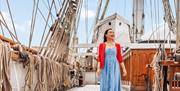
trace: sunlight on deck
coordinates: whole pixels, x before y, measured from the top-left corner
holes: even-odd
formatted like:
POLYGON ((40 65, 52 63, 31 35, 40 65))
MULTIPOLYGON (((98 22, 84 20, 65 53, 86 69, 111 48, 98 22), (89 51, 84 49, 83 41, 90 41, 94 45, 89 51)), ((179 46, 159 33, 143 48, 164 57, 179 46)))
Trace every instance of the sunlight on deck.
POLYGON ((79 87, 73 88, 67 91, 100 91, 100 85, 86 85, 83 87, 79 87))

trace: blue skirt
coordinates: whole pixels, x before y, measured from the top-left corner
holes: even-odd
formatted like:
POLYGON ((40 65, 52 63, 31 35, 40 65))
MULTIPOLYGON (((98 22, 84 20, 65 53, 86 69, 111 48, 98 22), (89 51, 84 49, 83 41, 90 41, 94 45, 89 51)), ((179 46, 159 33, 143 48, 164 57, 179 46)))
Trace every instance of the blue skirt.
POLYGON ((120 67, 120 66, 117 59, 116 54, 116 48, 106 48, 105 58, 105 62, 104 67, 101 72, 100 79, 100 91, 122 91, 121 82, 120 67))

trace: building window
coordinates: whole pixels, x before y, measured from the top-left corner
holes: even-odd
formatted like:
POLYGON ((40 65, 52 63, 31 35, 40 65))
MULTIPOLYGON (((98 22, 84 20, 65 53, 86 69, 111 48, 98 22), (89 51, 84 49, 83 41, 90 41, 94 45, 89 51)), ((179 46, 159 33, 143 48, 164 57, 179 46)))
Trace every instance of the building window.
POLYGON ((119 22, 119 26, 121 26, 121 22, 119 22))
POLYGON ((109 22, 109 25, 111 25, 111 22, 109 22))

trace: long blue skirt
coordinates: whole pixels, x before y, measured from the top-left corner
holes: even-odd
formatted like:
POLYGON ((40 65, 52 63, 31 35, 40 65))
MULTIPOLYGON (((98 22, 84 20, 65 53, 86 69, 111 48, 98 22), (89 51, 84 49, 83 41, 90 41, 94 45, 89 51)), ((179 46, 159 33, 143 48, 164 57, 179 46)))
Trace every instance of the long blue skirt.
POLYGON ((100 79, 100 91, 122 91, 121 84, 121 79, 120 70, 120 66, 117 59, 116 54, 116 48, 106 48, 105 58, 105 62, 104 67, 101 72, 100 79))

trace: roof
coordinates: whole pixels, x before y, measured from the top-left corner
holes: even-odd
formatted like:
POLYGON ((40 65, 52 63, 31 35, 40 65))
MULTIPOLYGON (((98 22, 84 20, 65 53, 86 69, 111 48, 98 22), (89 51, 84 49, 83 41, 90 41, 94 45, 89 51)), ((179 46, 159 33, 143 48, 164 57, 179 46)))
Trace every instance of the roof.
POLYGON ((97 23, 95 27, 96 28, 99 26, 104 24, 115 19, 121 20, 123 23, 130 25, 131 24, 127 21, 129 20, 127 20, 121 16, 116 13, 114 13, 114 14, 105 18, 97 23))

